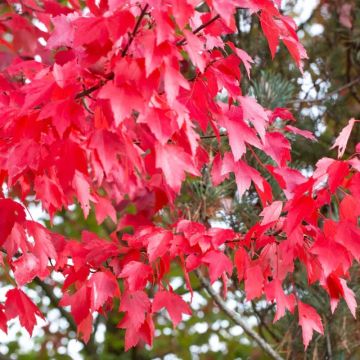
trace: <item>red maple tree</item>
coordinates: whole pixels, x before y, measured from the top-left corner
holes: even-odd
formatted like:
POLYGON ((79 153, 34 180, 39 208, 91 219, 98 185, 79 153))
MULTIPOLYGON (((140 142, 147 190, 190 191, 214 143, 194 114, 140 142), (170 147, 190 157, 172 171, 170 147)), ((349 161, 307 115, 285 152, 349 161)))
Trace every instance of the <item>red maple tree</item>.
MULTIPOLYGON (((175 327, 182 320, 182 314, 191 314, 190 306, 169 285, 166 277, 172 263, 179 263, 190 291, 189 273, 197 271, 202 280, 206 281, 199 269, 207 268, 211 284, 222 278, 224 289, 235 267, 239 281, 244 281, 247 300, 265 295, 267 300, 276 302, 276 320, 297 308, 306 348, 314 331, 323 332, 321 320, 315 309, 300 300, 295 287, 284 289, 282 283, 295 271, 294 262, 300 260, 307 272, 309 285, 319 283, 330 295, 332 311, 343 297, 354 315, 356 306, 353 292, 346 285, 352 263, 360 259, 360 229, 358 223, 360 212, 360 161, 358 152, 345 160, 322 158, 311 177, 291 167, 291 145, 287 136, 290 132, 314 140, 312 133, 294 127, 294 116, 285 108, 265 109, 254 98, 243 95, 240 85, 242 76, 249 76, 254 61, 245 50, 235 46, 228 36, 238 31, 233 14, 239 6, 258 18, 273 58, 281 41, 301 71, 307 53, 297 38, 295 21, 279 12, 279 0, 185 0, 86 0, 69 0, 65 5, 52 0, 7 0, 6 10, 0 16, 0 90, 0 179, 9 189, 0 198, 0 241, 3 269, 13 272, 15 283, 0 306, 0 328, 6 332, 8 320, 18 317, 21 325, 31 334, 41 312, 21 288, 37 277, 45 280, 54 270, 64 275, 61 306, 70 306, 80 336, 86 341, 92 332, 93 312, 106 313, 113 305, 114 297, 120 300, 119 312, 125 314, 117 327, 126 329, 125 342, 127 350, 142 341, 152 345, 154 333, 153 315, 165 307, 175 327), (239 198, 253 185, 263 207, 258 223, 245 234, 192 221, 176 207, 175 201, 186 178, 200 177, 205 167, 211 170, 212 185, 217 186, 234 174, 239 198), (78 201, 86 218, 94 210, 99 225, 109 216, 117 226, 107 240, 84 230, 81 241, 64 238, 26 216, 29 196, 43 207, 52 220, 57 212, 78 201), (282 190, 283 198, 274 198, 271 185, 244 157, 249 152, 282 190), (204 145, 204 139, 228 137, 230 150, 213 152, 204 145), (169 227, 160 226, 156 216, 165 207, 172 209, 173 219, 169 227), (119 216, 119 206, 123 201, 138 204, 137 214, 119 216), (324 210, 335 197, 339 204, 339 218, 330 217, 324 210), (259 151, 271 159, 272 165, 266 164, 256 155, 259 151), (128 226, 132 227, 132 233, 121 231, 128 226)), ((334 144, 342 158, 352 129, 358 120, 351 119, 334 144)))

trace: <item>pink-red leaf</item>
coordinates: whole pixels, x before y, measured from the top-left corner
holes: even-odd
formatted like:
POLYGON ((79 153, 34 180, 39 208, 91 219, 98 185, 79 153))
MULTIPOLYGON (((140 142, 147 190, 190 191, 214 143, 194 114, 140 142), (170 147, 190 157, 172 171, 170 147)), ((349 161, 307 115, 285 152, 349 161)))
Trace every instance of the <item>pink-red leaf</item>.
POLYGON ((166 291, 158 291, 155 296, 152 307, 153 312, 156 312, 165 307, 168 312, 173 323, 174 327, 182 320, 182 314, 186 314, 191 315, 191 310, 189 306, 182 298, 182 297, 172 292, 166 291))

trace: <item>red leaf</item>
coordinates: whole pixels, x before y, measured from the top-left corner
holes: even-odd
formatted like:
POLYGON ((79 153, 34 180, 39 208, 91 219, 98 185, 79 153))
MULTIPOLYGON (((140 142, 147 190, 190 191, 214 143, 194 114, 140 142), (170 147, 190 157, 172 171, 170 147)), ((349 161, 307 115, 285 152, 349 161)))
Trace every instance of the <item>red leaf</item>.
POLYGON ((152 274, 152 270, 150 266, 142 263, 138 261, 131 261, 126 264, 121 272, 118 276, 120 278, 125 278, 127 286, 130 291, 143 290, 147 283, 150 279, 152 274))
POLYGON ((22 286, 28 283, 34 279, 39 273, 39 261, 37 257, 30 253, 26 254, 25 252, 20 258, 13 262, 14 270, 14 275, 16 282, 18 286, 22 286))
POLYGON ((287 161, 291 160, 290 150, 291 146, 289 142, 284 135, 278 132, 272 132, 266 134, 264 147, 263 151, 268 155, 281 167, 286 166, 287 161))
POLYGON ((213 283, 219 278, 226 272, 231 276, 233 266, 231 260, 223 253, 219 251, 211 250, 206 253, 202 258, 202 262, 209 265, 210 282, 213 283))
POLYGON ((314 308, 309 305, 302 302, 298 300, 299 322, 300 326, 302 327, 303 341, 306 350, 313 335, 314 330, 319 333, 323 334, 323 326, 320 317, 314 308))
POLYGON ((174 293, 167 291, 160 291, 155 294, 152 309, 154 313, 165 307, 168 312, 173 323, 174 327, 176 327, 178 323, 182 320, 182 313, 186 314, 191 315, 191 310, 187 303, 182 299, 182 297, 174 293))
POLYGON ((249 301, 253 299, 261 296, 263 291, 263 285, 264 279, 263 272, 260 266, 258 265, 251 265, 246 269, 245 278, 245 287, 246 297, 249 301))
POLYGON ((145 237, 148 243, 147 248, 148 255, 149 257, 149 261, 152 262, 156 260, 158 258, 163 256, 169 250, 170 242, 171 238, 172 240, 172 236, 171 232, 158 230, 150 234, 145 237))
POLYGON ((187 45, 185 45, 185 48, 188 53, 190 58, 194 65, 198 67, 201 73, 203 73, 205 69, 206 63, 204 56, 203 58, 204 49, 204 45, 202 41, 195 35, 190 31, 185 29, 183 32, 187 42, 187 45))
POLYGON ((340 161, 336 161, 334 160, 330 165, 327 170, 328 176, 328 182, 329 188, 332 193, 341 185, 345 177, 348 175, 350 168, 348 163, 340 161))
POLYGON ((34 237, 35 243, 33 250, 34 255, 36 255, 39 260, 40 270, 39 276, 41 277, 46 273, 49 260, 50 259, 57 261, 58 255, 53 243, 52 240, 51 234, 45 227, 38 223, 33 221, 26 221, 26 227, 29 234, 34 237))
POLYGON ((89 340, 91 335, 92 329, 92 322, 93 318, 91 313, 89 313, 86 317, 86 318, 82 320, 78 325, 77 323, 77 334, 86 344, 89 340))
POLYGON ((262 146, 257 136, 253 129, 248 126, 243 119, 243 115, 241 109, 238 107, 232 107, 231 111, 228 113, 223 122, 227 130, 229 138, 229 142, 234 156, 235 161, 239 160, 246 152, 246 143, 254 146, 260 149, 262 146))
POLYGON ((238 278, 239 281, 242 281, 245 275, 246 268, 248 267, 249 263, 249 258, 247 253, 244 248, 240 247, 236 252, 235 254, 234 261, 235 266, 236 266, 238 278))
POLYGON ((62 298, 59 303, 60 306, 71 306, 71 313, 77 325, 81 324, 83 320, 87 318, 90 312, 92 295, 91 297, 91 288, 83 284, 74 294, 64 293, 62 298))
POLYGON ((4 305, 0 303, 0 330, 7 334, 7 320, 6 313, 4 305))
POLYGON ((132 292, 128 292, 124 293, 121 299, 120 306, 119 310, 126 313, 122 320, 118 323, 117 327, 121 328, 126 329, 125 340, 125 349, 127 350, 132 347, 136 345, 140 339, 138 335, 144 332, 148 334, 147 339, 151 338, 152 339, 149 335, 149 331, 153 325, 152 326, 152 321, 147 314, 150 314, 151 305, 150 301, 148 297, 145 292, 139 291, 132 292))
POLYGON ((0 199, 0 245, 2 245, 10 234, 16 221, 22 223, 25 219, 25 212, 23 207, 18 203, 10 199, 0 199))
POLYGON ((5 310, 6 315, 8 320, 13 319, 11 318, 19 317, 20 323, 27 331, 32 336, 33 329, 37 322, 36 316, 44 319, 43 315, 38 308, 22 290, 15 288, 16 289, 9 290, 6 295, 5 310))
POLYGON ((162 170, 164 174, 166 181, 170 188, 174 190, 175 192, 179 192, 182 183, 185 178, 185 172, 189 173, 196 176, 200 176, 200 172, 198 170, 194 165, 193 161, 190 155, 184 152, 181 148, 174 145, 167 145, 161 146, 161 144, 157 145, 155 150, 156 154, 156 167, 162 170), (171 162, 168 160, 171 159, 171 162))
POLYGON ((261 211, 260 216, 263 216, 263 220, 261 221, 261 225, 267 225, 278 220, 281 214, 282 209, 282 205, 283 205, 281 201, 274 201, 272 204, 264 208, 262 212, 261 211))
POLYGON ((262 106, 258 104, 254 98, 241 96, 239 100, 243 111, 243 115, 244 119, 250 121, 254 126, 261 139, 264 140, 265 136, 265 132, 268 120, 267 114, 262 106))
POLYGON ((347 126, 343 128, 339 135, 336 139, 335 142, 331 148, 332 149, 333 149, 338 146, 338 158, 341 158, 344 154, 351 132, 356 121, 358 121, 353 118, 351 119, 350 119, 347 126))
POLYGON ((76 192, 77 197, 80 203, 85 219, 88 215, 90 210, 90 200, 94 201, 94 199, 90 193, 90 185, 84 174, 76 170, 74 175, 73 182, 73 186, 76 192))
POLYGON ((120 297, 120 290, 116 278, 111 272, 107 271, 105 272, 97 272, 93 274, 88 283, 88 285, 91 289, 91 311, 98 311, 109 299, 113 299, 115 297, 120 297))
POLYGON ((264 10, 261 14, 260 20, 262 29, 267 39, 269 47, 271 52, 272 58, 274 58, 276 51, 277 48, 279 44, 279 31, 271 16, 265 11, 264 10))
POLYGON ((113 222, 116 223, 117 222, 116 211, 112 204, 110 199, 106 197, 99 197, 96 199, 95 206, 95 213, 98 224, 100 224, 108 217, 110 217, 113 222))
POLYGON ((304 219, 311 219, 316 211, 316 203, 311 197, 307 196, 303 196, 299 198, 288 202, 284 210, 288 210, 288 214, 284 225, 284 229, 287 233, 289 237, 298 225, 299 226, 304 219))
POLYGON ((276 279, 266 285, 264 291, 268 300, 276 300, 276 313, 274 318, 274 322, 278 320, 285 315, 285 311, 286 309, 293 313, 295 305, 295 298, 293 294, 285 295, 284 291, 282 287, 281 282, 277 279, 276 279))
POLYGON ((299 129, 299 128, 290 125, 286 125, 285 128, 285 130, 289 131, 297 135, 300 135, 308 139, 312 140, 316 140, 315 136, 314 135, 311 131, 299 129))
POLYGON ((126 118, 130 116, 133 110, 142 111, 144 108, 144 100, 136 89, 136 88, 126 84, 121 87, 116 87, 113 83, 109 82, 102 87, 100 91, 98 96, 102 99, 109 99, 113 113, 116 126, 119 126, 126 118))

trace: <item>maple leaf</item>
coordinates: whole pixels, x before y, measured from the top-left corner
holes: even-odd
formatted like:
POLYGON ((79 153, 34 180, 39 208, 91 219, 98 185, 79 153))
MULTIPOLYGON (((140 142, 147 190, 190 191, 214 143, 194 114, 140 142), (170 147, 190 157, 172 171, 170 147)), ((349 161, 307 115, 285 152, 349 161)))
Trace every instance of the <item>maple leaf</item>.
POLYGON ((152 312, 156 312, 164 308, 167 310, 173 323, 175 328, 182 319, 182 314, 186 314, 191 315, 191 310, 188 304, 179 295, 169 291, 160 291, 155 294, 152 306, 152 312))
POLYGON ((144 322, 139 328, 131 327, 126 328, 125 339, 125 351, 127 351, 131 348, 137 345, 141 340, 145 341, 148 345, 152 346, 153 339, 154 333, 154 326, 151 314, 147 314, 144 322))
POLYGON ((234 263, 236 267, 238 279, 240 281, 244 280, 245 272, 249 264, 249 258, 247 253, 244 248, 241 247, 236 251, 234 259, 234 263))
POLYGON ((231 260, 223 253, 219 251, 214 250, 210 250, 202 257, 201 261, 209 266, 210 280, 213 284, 219 277, 225 273, 231 275, 233 266, 231 260))
POLYGON ((302 328, 303 344, 304 342, 305 349, 307 348, 311 339, 313 335, 314 330, 322 334, 324 332, 322 323, 319 315, 313 307, 298 300, 299 323, 302 328))
POLYGON ((148 328, 152 323, 152 319, 149 325, 149 319, 148 315, 151 309, 151 304, 149 299, 145 292, 141 291, 129 291, 124 293, 122 297, 120 302, 120 306, 119 310, 126 313, 123 318, 116 327, 126 329, 125 340, 125 346, 126 350, 136 345, 140 339, 138 334, 143 332, 149 330, 148 328), (145 330, 143 327, 145 324, 145 330))
POLYGON ((295 297, 293 294, 287 295, 285 294, 280 282, 277 278, 269 283, 265 286, 264 291, 268 300, 276 300, 276 313, 274 318, 274 322, 278 320, 285 315, 285 311, 287 308, 290 312, 294 312, 295 303, 295 297))
POLYGON ((239 100, 243 111, 243 115, 244 119, 250 121, 253 125, 258 133, 261 139, 264 141, 266 128, 268 120, 268 117, 265 111, 261 105, 259 105, 255 99, 250 97, 246 97, 240 96, 239 100))
POLYGON ((250 187, 252 181, 260 190, 264 190, 263 179, 259 172, 245 162, 240 160, 234 164, 234 170, 235 178, 239 195, 242 196, 250 187))
POLYGON ((267 12, 263 11, 261 14, 260 20, 261 26, 265 36, 266 36, 270 50, 272 58, 274 58, 277 48, 279 44, 279 38, 280 34, 278 29, 272 18, 267 12))
POLYGON ((287 233, 289 235, 294 231, 297 226, 299 226, 304 219, 310 219, 313 217, 316 210, 316 203, 311 197, 307 196, 302 196, 287 203, 284 209, 286 212, 288 209, 288 214, 285 221, 284 229, 287 233))
POLYGON ((146 240, 148 244, 147 246, 147 250, 150 262, 154 261, 158 258, 163 256, 168 251, 172 234, 167 231, 163 231, 159 230, 161 231, 156 231, 145 236, 146 240))
POLYGON ((102 87, 99 93, 99 98, 104 99, 109 99, 113 113, 116 126, 119 126, 126 118, 130 116, 133 110, 142 111, 144 108, 144 100, 138 91, 133 87, 127 84, 124 84, 120 87, 115 86, 113 83, 108 82, 107 84, 102 87))
POLYGON ((341 158, 344 154, 351 132, 356 121, 358 121, 353 118, 351 119, 350 119, 347 126, 343 128, 339 135, 336 139, 335 142, 331 148, 332 149, 333 149, 338 146, 338 158, 341 158))
POLYGON ((356 309, 357 305, 354 292, 350 289, 348 287, 344 279, 338 277, 335 273, 331 273, 326 280, 326 284, 327 290, 330 296, 331 311, 334 312, 338 304, 341 297, 343 297, 347 304, 354 318, 356 318, 356 309))
POLYGON ((84 214, 85 219, 88 215, 90 210, 90 200, 95 201, 94 197, 90 194, 90 185, 83 173, 82 173, 77 170, 76 170, 74 175, 73 182, 73 186, 75 190, 82 209, 84 214))
POLYGON ((27 240, 27 235, 23 226, 18 223, 15 223, 12 229, 10 234, 7 238, 7 239, 3 245, 3 246, 7 253, 9 258, 11 258, 16 254, 19 249, 24 253, 26 253, 29 249, 29 244, 27 240))
POLYGON ((39 262, 38 258, 34 255, 30 253, 27 254, 25 253, 17 260, 13 262, 14 271, 14 275, 16 282, 18 286, 22 286, 28 283, 34 279, 39 273, 39 262))
POLYGON ((95 207, 95 213, 98 224, 100 224, 108 217, 110 217, 113 222, 116 223, 117 219, 116 215, 116 211, 112 204, 110 199, 106 197, 98 197, 96 198, 95 207))
POLYGON ((100 271, 102 272, 97 272, 93 274, 89 281, 87 286, 91 288, 91 307, 92 311, 97 311, 105 304, 108 299, 112 299, 115 297, 120 297, 120 291, 119 287, 115 277, 111 272, 107 271, 106 272, 100 271))
POLYGON ((179 72, 176 65, 169 63, 165 63, 164 70, 164 86, 166 90, 167 97, 170 104, 173 104, 179 93, 180 88, 185 88, 183 89, 189 90, 190 86, 186 80, 179 72))
POLYGON ((57 252, 52 241, 51 233, 44 227, 40 224, 36 222, 32 221, 26 221, 26 228, 29 234, 34 237, 35 243, 33 248, 33 252, 39 260, 39 271, 40 269, 39 275, 42 276, 47 269, 49 259, 57 260, 58 256, 57 252))
POLYGON ((87 318, 90 312, 92 296, 91 295, 91 288, 85 285, 83 285, 72 294, 65 292, 59 303, 60 306, 71 306, 71 313, 77 325, 81 324, 83 320, 87 318))
POLYGON ((99 157, 99 159, 106 175, 110 175, 112 168, 117 164, 117 155, 121 150, 119 142, 117 136, 109 131, 103 129, 99 129, 93 133, 90 139, 89 148, 94 149, 99 157))
POLYGON ((164 175, 167 183, 175 192, 179 192, 182 182, 185 178, 185 171, 195 176, 200 176, 200 173, 193 163, 191 156, 183 151, 180 147, 173 145, 157 145, 155 150, 156 154, 156 167, 163 170, 164 175), (172 159, 170 164, 169 159, 172 159))
POLYGON ((187 45, 185 45, 185 48, 189 54, 191 60, 192 60, 193 64, 197 66, 202 74, 205 70, 206 62, 203 56, 204 48, 203 43, 198 37, 188 30, 184 30, 183 32, 187 42, 187 45))
POLYGON ((327 170, 328 178, 329 191, 334 192, 341 184, 346 176, 348 175, 350 168, 348 163, 339 161, 333 161, 330 165, 327 170))
POLYGON ((242 49, 235 47, 235 46, 232 42, 228 42, 227 44, 236 54, 241 60, 244 65, 245 68, 249 79, 250 79, 250 72, 252 65, 250 65, 254 63, 254 61, 248 53, 242 49))
POLYGON ((300 135, 308 139, 316 141, 316 139, 314 135, 311 131, 299 129, 299 128, 290 125, 286 125, 284 129, 293 133, 297 135, 300 135))
POLYGON ((0 304, 0 330, 2 330, 6 335, 7 333, 7 319, 4 305, 1 302, 0 304))
POLYGON ((284 135, 278 132, 272 132, 266 134, 264 148, 263 146, 263 151, 268 155, 281 167, 285 167, 287 162, 291 159, 290 151, 291 147, 289 142, 284 135))
POLYGON ((146 285, 152 274, 152 270, 150 266, 142 263, 138 261, 129 261, 124 267, 121 272, 118 276, 120 278, 126 278, 127 282, 128 289, 131 291, 142 290, 146 285))
POLYGON ((90 313, 78 324, 77 325, 77 334, 86 344, 89 340, 91 335, 92 327, 92 322, 93 318, 91 313, 90 313))
POLYGON ((23 207, 19 204, 10 199, 0 199, 0 245, 2 245, 10 234, 16 222, 22 223, 25 219, 25 212, 23 207))
POLYGON ((235 161, 239 160, 246 152, 246 143, 254 146, 258 148, 262 148, 261 144, 253 129, 248 126, 243 119, 243 113, 239 107, 232 107, 231 111, 227 115, 223 121, 223 123, 227 130, 228 131, 229 141, 235 161))
POLYGON ((249 301, 262 295, 264 278, 262 268, 258 265, 252 265, 250 264, 245 273, 245 287, 246 297, 249 301))
POLYGON ((34 327, 37 323, 36 316, 42 319, 44 319, 43 315, 38 308, 22 290, 16 288, 9 290, 6 294, 5 309, 5 313, 8 320, 19 317, 20 323, 27 331, 31 336, 33 331, 34 327))
POLYGON ((39 176, 35 179, 34 186, 37 195, 37 199, 39 199, 42 203, 43 208, 48 211, 51 217, 53 217, 54 213, 60 209, 66 204, 66 200, 61 190, 60 184, 55 180, 48 177, 44 175, 45 176, 39 176))
POLYGON ((340 220, 348 220, 355 224, 357 224, 358 217, 360 216, 360 205, 355 196, 350 195, 346 195, 343 199, 340 204, 339 213, 340 211, 340 220))
POLYGON ((270 205, 266 207, 265 207, 259 215, 264 217, 263 218, 262 222, 261 220, 261 225, 267 225, 278 220, 281 214, 282 209, 282 205, 283 205, 281 201, 275 201, 270 205))
POLYGON ((49 38, 46 45, 50 48, 54 48, 62 46, 67 46, 72 47, 74 36, 75 29, 71 21, 75 14, 67 16, 64 14, 60 15, 52 18, 51 20, 54 25, 54 30, 49 38))

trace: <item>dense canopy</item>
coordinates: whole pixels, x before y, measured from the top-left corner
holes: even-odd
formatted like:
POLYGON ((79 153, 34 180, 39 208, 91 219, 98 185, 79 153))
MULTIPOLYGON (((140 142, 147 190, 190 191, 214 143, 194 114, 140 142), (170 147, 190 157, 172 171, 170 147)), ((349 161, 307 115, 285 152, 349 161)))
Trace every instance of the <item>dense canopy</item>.
MULTIPOLYGON (((267 301, 276 303, 275 322, 288 311, 297 317, 306 349, 315 331, 323 334, 322 320, 315 308, 306 302, 294 279, 297 272, 306 271, 307 287, 318 284, 327 292, 333 312, 343 297, 354 317, 356 309, 354 293, 347 284, 352 263, 360 260, 360 174, 359 143, 352 154, 343 155, 353 128, 359 127, 358 120, 350 119, 333 144, 338 151, 338 159, 322 157, 311 172, 297 168, 292 164, 291 141, 298 135, 311 144, 316 140, 312 132, 297 127, 294 115, 284 107, 266 107, 240 85, 251 79, 251 70, 258 62, 255 54, 251 57, 233 36, 241 32, 237 15, 240 10, 257 19, 275 63, 279 52, 285 52, 302 72, 307 54, 298 37, 294 20, 280 11, 280 1, 260 0, 186 0, 148 1, 114 0, 61 1, 9 0, 0 7, 0 180, 4 184, 0 202, 0 241, 3 269, 11 286, 0 306, 0 328, 6 333, 8 320, 18 317, 21 325, 31 334, 37 322, 43 315, 25 289, 38 279, 46 281, 56 272, 63 277, 62 294, 58 307, 69 307, 79 338, 87 342, 91 335, 94 314, 105 315, 114 309, 122 315, 116 327, 125 330, 125 350, 143 343, 152 345, 156 326, 155 315, 165 309, 175 327, 180 323, 184 314, 191 315, 191 305, 172 288, 169 274, 174 266, 179 266, 187 288, 192 294, 193 274, 197 275, 211 293, 211 285, 221 279, 223 299, 230 281, 243 282, 247 301, 264 296, 267 301), (181 201, 190 187, 205 179, 215 192, 233 181, 236 185, 236 197, 240 203, 251 194, 250 203, 259 218, 247 228, 240 225, 225 229, 225 222, 214 224, 204 203, 193 211, 186 206, 193 200, 181 201), (81 207, 83 219, 93 216, 107 230, 101 235, 84 226, 79 239, 56 232, 57 214, 65 211, 74 212, 81 207), (38 202, 50 217, 48 228, 31 218, 27 206, 38 202)), ((267 342, 245 329, 265 352, 275 358, 280 358, 267 342)), ((218 191, 217 200, 225 202, 227 197, 218 191)), ((342 21, 351 20, 343 13, 342 21)))

